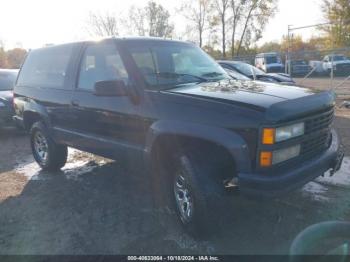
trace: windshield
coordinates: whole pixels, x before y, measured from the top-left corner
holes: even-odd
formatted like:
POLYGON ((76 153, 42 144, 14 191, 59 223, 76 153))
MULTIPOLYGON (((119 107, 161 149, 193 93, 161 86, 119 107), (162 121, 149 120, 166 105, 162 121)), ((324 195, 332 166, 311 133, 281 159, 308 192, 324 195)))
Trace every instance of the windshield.
POLYGON ((239 72, 247 76, 253 76, 253 74, 258 75, 264 75, 265 73, 261 70, 251 65, 241 62, 243 63, 234 63, 232 66, 239 72))
POLYGON ((333 61, 343 61, 348 59, 344 56, 342 55, 341 55, 337 55, 333 56, 333 61))
POLYGON ((128 46, 128 49, 136 64, 143 75, 149 87, 156 89, 166 89, 176 85, 194 82, 219 81, 226 78, 230 78, 226 72, 215 61, 199 48, 191 44, 183 43, 178 43, 160 42, 153 41, 153 43, 141 45, 128 46))
POLYGON ((280 59, 276 56, 266 56, 266 64, 279 63, 280 63, 280 59))
POLYGON ((0 70, 0 91, 3 91, 12 90, 14 86, 16 79, 17 74, 14 72, 1 72, 0 70))
POLYGON ((233 79, 237 80, 246 81, 250 81, 251 79, 240 73, 236 71, 225 68, 225 70, 233 79))

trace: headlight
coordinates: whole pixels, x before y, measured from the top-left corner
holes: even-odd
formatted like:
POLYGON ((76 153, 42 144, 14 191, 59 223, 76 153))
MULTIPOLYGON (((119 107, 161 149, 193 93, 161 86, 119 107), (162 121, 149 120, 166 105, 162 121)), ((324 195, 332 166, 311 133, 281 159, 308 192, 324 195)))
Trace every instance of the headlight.
POLYGON ((0 108, 3 107, 7 106, 2 102, 0 100, 0 108))
POLYGON ((305 125, 302 121, 302 123, 292 124, 292 125, 276 128, 264 128, 263 130, 263 134, 262 143, 268 145, 269 145, 273 144, 277 142, 281 142, 292 138, 300 136, 304 134, 305 125))
POLYGON ((298 124, 288 125, 290 126, 281 127, 276 129, 275 141, 278 142, 280 142, 286 140, 303 135, 304 133, 304 123, 296 123, 298 124))
POLYGON ((260 154, 260 166, 265 167, 269 167, 276 164, 286 161, 295 157, 299 156, 301 148, 300 144, 298 144, 298 145, 286 148, 273 151, 262 151, 260 154))
POLYGON ((277 164, 293 158, 299 156, 301 147, 300 144, 295 146, 279 150, 273 151, 272 158, 272 165, 277 164))

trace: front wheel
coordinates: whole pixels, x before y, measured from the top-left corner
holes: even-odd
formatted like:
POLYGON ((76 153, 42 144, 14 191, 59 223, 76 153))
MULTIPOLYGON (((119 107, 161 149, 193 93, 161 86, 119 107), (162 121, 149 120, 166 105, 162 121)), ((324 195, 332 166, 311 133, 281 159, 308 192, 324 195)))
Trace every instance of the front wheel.
POLYGON ((184 224, 190 223, 192 219, 194 214, 194 198, 193 193, 191 187, 188 183, 187 178, 186 180, 185 175, 179 172, 175 176, 173 185, 174 187, 174 193, 175 201, 180 220, 184 224))
POLYGON ((213 192, 216 192, 215 187, 218 186, 212 178, 214 172, 218 170, 215 166, 215 164, 202 158, 199 154, 184 154, 177 157, 175 161, 174 173, 172 177, 173 194, 173 198, 178 217, 187 232, 195 236, 208 236, 218 230, 217 225, 217 216, 221 207, 219 205, 217 199, 223 200, 222 196, 218 196, 213 192))
POLYGON ((50 136, 48 131, 45 125, 41 122, 36 122, 32 127, 30 133, 30 137, 31 147, 34 158, 43 170, 54 171, 58 170, 64 166, 67 160, 67 146, 56 144, 50 136))

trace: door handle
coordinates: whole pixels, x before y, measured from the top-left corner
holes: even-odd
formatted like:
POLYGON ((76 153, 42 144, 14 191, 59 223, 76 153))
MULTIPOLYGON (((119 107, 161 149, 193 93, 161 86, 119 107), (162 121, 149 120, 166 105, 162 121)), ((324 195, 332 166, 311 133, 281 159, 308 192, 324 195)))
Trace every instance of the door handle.
POLYGON ((77 100, 72 100, 71 103, 72 106, 79 106, 79 101, 77 100))

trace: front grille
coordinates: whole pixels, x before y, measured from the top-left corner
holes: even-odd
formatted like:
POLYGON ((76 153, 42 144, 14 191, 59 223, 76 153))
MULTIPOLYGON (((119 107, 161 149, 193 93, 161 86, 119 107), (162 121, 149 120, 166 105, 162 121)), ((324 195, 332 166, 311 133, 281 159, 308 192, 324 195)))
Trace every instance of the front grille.
POLYGON ((305 133, 302 144, 301 151, 301 157, 306 158, 312 157, 326 150, 330 146, 331 138, 331 125, 333 120, 334 114, 334 110, 333 108, 313 116, 306 119, 305 124, 305 133))
POLYGON ((280 67, 270 67, 269 69, 268 67, 268 72, 275 73, 277 73, 282 72, 282 68, 280 67))
POLYGON ((343 71, 349 71, 350 69, 350 64, 339 64, 337 65, 336 66, 336 70, 343 71))

